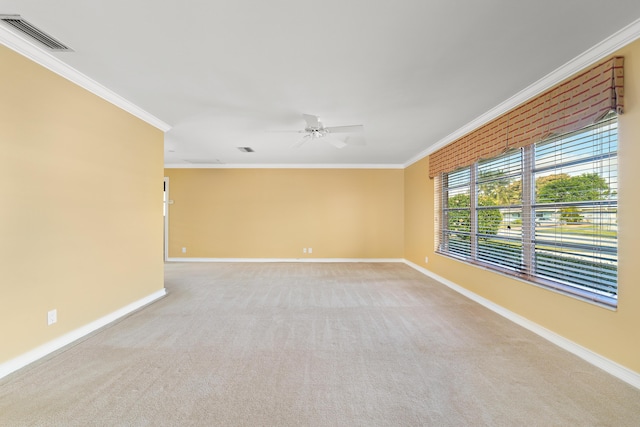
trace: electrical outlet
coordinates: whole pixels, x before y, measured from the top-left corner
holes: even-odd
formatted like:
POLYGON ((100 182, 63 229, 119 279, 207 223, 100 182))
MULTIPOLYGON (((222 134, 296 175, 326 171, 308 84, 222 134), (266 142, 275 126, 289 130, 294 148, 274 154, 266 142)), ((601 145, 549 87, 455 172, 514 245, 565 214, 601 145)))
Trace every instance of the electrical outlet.
POLYGON ((308 252, 310 255, 313 251, 313 250, 310 246, 310 248, 308 248, 308 252))
POLYGON ((428 257, 425 256, 425 263, 428 263, 428 257))
POLYGON ((303 254, 306 254, 307 252, 307 248, 303 248, 303 254))
POLYGON ((57 322, 57 309, 53 309, 55 310, 48 311, 47 316, 48 325, 51 325, 57 322))
POLYGON ((187 252, 186 247, 182 247, 182 253, 186 253, 187 252))

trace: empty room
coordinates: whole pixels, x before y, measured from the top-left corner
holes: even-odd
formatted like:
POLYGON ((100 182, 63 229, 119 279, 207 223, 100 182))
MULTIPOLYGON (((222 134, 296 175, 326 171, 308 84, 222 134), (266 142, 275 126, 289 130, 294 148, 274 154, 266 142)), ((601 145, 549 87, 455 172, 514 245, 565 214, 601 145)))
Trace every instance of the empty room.
POLYGON ((522 426, 640 426, 640 262, 640 229, 634 225, 640 206, 640 144, 640 1, 592 1, 327 1, 320 3, 252 0, 197 2, 0 0, 0 426, 522 426))

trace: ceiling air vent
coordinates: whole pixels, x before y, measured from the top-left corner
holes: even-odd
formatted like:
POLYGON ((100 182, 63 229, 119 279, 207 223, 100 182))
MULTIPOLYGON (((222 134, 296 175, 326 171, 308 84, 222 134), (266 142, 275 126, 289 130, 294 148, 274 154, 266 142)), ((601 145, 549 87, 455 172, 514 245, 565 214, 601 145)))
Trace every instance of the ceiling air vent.
POLYGON ((35 40, 44 45, 49 49, 55 51, 68 51, 72 52, 73 50, 31 24, 25 20, 19 15, 0 15, 0 21, 4 22, 28 37, 35 40))
POLYGON ((254 152, 254 150, 250 147, 237 147, 241 152, 250 153, 254 152))

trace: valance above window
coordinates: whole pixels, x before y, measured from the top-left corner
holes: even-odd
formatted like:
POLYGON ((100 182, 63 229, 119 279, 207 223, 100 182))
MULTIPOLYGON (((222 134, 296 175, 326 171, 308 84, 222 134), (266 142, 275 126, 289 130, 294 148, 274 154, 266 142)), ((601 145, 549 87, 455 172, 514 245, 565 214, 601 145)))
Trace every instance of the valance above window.
POLYGON ((614 57, 591 68, 488 123, 430 155, 430 177, 472 164, 479 160, 494 157, 511 149, 523 147, 535 143, 555 134, 560 134, 577 130, 596 122, 612 111, 622 113, 624 101, 623 86, 623 57, 614 57))

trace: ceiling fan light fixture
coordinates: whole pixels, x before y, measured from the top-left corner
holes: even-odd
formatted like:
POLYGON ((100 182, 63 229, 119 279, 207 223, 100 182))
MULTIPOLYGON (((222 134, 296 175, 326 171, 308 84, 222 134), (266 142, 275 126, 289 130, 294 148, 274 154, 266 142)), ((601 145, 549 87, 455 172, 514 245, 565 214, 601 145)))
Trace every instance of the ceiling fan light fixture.
MULTIPOLYGON (((306 142, 319 139, 324 138, 324 141, 337 148, 342 148, 349 144, 341 139, 336 138, 334 134, 362 133, 364 129, 363 125, 356 125, 334 126, 325 127, 323 123, 320 121, 318 116, 303 114, 303 117, 307 124, 305 128, 297 133, 303 133, 304 137, 292 146, 292 148, 297 148, 301 146, 306 142)), ((361 136, 359 145, 364 145, 364 140, 361 136)), ((292 131, 284 131, 288 133, 292 131)))

